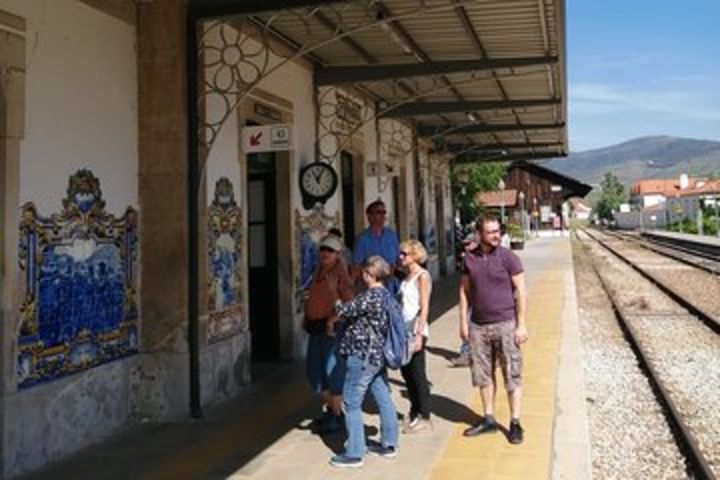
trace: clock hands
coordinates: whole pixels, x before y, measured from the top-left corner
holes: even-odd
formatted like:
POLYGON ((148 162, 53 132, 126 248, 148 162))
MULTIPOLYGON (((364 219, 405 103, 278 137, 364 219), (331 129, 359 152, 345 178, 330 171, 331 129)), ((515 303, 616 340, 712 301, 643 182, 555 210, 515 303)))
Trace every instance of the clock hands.
POLYGON ((316 183, 320 184, 320 181, 323 175, 323 171, 322 170, 314 169, 312 173, 316 181, 316 183))

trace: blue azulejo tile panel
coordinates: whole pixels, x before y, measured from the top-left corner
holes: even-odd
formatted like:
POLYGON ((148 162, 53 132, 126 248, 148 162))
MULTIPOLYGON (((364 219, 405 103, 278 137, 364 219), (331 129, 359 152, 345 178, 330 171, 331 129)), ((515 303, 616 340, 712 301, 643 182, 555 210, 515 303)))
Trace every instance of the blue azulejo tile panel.
POLYGON ((302 215, 296 208, 295 213, 295 249, 299 264, 296 269, 295 280, 295 315, 303 315, 303 307, 307 291, 312 282, 312 277, 319 261, 319 241, 333 228, 337 228, 341 224, 338 210, 334 215, 330 215, 326 212, 323 204, 317 203, 307 215, 302 215))
POLYGON ((137 259, 137 213, 130 207, 122 218, 117 218, 106 212, 99 181, 89 170, 80 170, 70 178, 62 210, 48 218, 40 216, 31 202, 22 206, 20 232, 20 268, 23 275, 17 362, 17 381, 20 389, 90 368, 138 351, 138 323, 136 263, 137 259))
POLYGON ((235 334, 243 329, 243 277, 244 265, 242 261, 243 237, 242 211, 235 202, 233 185, 227 177, 222 177, 216 182, 213 201, 208 208, 208 273, 208 308, 209 312, 207 332, 208 342, 212 343, 235 334))

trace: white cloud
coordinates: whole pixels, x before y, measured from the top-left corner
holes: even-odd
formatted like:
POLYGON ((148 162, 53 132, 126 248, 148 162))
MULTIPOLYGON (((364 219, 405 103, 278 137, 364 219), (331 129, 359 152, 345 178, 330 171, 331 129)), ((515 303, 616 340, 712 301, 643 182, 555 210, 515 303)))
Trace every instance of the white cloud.
POLYGON ((643 89, 636 87, 618 87, 605 84, 586 83, 570 85, 570 104, 571 112, 578 114, 604 114, 626 112, 630 112, 635 116, 640 113, 653 114, 662 114, 689 119, 715 121, 720 120, 720 99, 713 96, 707 97, 702 93, 688 88, 667 90, 662 88, 656 89, 643 89))
POLYGON ((583 69, 583 68, 595 70, 622 69, 633 67, 637 67, 655 64, 657 63, 657 58, 647 55, 634 55, 625 57, 609 56, 601 56, 587 56, 582 58, 577 67, 583 69))

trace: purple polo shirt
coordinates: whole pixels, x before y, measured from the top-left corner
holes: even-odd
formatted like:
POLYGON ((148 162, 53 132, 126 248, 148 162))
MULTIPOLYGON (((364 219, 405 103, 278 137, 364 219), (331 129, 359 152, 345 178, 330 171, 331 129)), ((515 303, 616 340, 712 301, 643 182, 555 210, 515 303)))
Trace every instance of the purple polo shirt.
POLYGON ((465 256, 463 268, 463 275, 469 275, 470 283, 469 305, 472 311, 471 322, 478 324, 491 324, 515 319, 515 303, 512 276, 522 273, 523 269, 520 259, 509 249, 500 246, 486 255, 480 247, 465 256))

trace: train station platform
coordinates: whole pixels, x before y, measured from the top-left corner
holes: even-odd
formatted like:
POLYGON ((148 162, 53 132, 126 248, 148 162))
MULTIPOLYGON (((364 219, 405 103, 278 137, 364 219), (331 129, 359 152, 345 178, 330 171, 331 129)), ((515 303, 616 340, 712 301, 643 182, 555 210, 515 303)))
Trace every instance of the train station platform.
POLYGON ((691 243, 696 244, 704 245, 716 248, 720 248, 720 237, 716 237, 705 235, 690 234, 677 232, 654 230, 648 230, 641 233, 644 235, 651 237, 691 243))
MULTIPOLYGON (((520 253, 527 273, 529 292, 528 326, 531 339, 524 348, 524 392, 522 420, 526 437, 523 445, 510 445, 503 432, 466 439, 461 432, 481 414, 479 392, 471 386, 468 368, 452 368, 450 361, 459 349, 456 275, 435 283, 427 364, 431 387, 434 431, 400 436, 399 455, 393 460, 369 457, 361 469, 335 469, 328 464, 329 457, 343 449, 343 435, 317 436, 306 426, 319 412, 306 384, 302 365, 283 365, 252 386, 241 397, 207 411, 205 419, 143 425, 26 477, 36 479, 222 479, 448 479, 582 479, 590 477, 590 456, 570 240, 566 237, 532 239, 520 253)), ((399 371, 390 372, 394 398, 399 413, 408 412, 408 403, 399 371)), ((504 390, 499 390, 496 417, 506 427, 509 418, 504 390)), ((366 433, 378 438, 378 415, 365 415, 366 433)))

